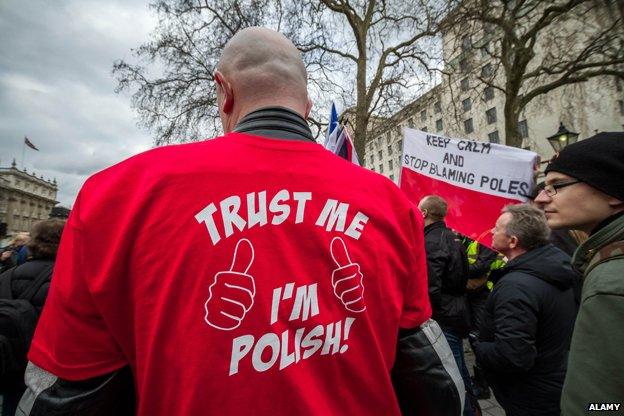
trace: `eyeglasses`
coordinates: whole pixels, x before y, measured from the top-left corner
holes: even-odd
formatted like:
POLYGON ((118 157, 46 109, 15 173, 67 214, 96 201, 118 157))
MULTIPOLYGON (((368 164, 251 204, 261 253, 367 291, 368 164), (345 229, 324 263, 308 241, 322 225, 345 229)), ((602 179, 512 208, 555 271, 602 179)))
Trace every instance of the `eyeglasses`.
POLYGON ((551 197, 557 194, 557 191, 562 188, 575 184, 582 182, 583 181, 578 180, 574 180, 572 181, 566 182, 549 185, 546 185, 543 190, 547 195, 551 197))

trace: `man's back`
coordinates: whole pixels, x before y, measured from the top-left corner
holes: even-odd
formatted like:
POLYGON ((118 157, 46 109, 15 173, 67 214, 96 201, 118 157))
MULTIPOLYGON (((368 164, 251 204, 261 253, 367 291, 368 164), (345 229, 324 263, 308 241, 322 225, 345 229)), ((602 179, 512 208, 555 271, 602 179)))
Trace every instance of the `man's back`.
POLYGON ((271 139, 236 133, 212 141, 157 149, 130 159, 91 178, 81 192, 64 235, 53 285, 29 358, 37 365, 67 380, 85 379, 110 372, 130 363, 136 380, 140 414, 265 413, 278 414, 395 414, 399 412, 389 375, 394 359, 398 329, 416 327, 430 317, 420 220, 398 189, 389 180, 339 159, 314 143, 271 139))

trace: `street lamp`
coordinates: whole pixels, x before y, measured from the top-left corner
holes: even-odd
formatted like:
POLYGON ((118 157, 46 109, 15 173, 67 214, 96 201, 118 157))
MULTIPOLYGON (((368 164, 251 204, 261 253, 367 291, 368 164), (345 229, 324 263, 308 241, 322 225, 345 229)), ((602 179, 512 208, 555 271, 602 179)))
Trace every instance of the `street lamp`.
POLYGON ((563 124, 561 121, 558 132, 551 136, 547 138, 556 153, 560 152, 564 148, 570 144, 574 143, 578 140, 579 133, 569 131, 563 124))

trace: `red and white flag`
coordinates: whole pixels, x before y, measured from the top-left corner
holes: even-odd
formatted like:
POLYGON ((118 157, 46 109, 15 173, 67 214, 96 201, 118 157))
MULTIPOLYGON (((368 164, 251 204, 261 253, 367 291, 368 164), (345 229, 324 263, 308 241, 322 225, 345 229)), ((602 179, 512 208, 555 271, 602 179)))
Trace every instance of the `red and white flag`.
POLYGON ((448 213, 445 221, 449 227, 491 248, 491 235, 489 231, 494 225, 504 205, 526 202, 534 186, 534 169, 539 156, 534 152, 493 143, 461 139, 454 139, 406 128, 404 134, 400 187, 416 205, 422 197, 429 195, 438 195, 448 202, 448 213))

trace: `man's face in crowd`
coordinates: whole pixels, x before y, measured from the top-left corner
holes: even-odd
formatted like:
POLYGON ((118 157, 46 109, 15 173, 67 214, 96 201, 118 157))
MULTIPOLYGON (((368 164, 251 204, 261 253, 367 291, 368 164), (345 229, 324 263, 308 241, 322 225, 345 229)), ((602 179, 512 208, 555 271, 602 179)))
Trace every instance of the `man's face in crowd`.
POLYGON ((509 213, 504 213, 499 216, 494 228, 491 230, 492 234, 492 247, 496 250, 504 254, 509 250, 512 243, 512 238, 507 233, 507 225, 513 216, 509 213))
MULTIPOLYGON (((558 189, 555 195, 550 196, 543 190, 534 201, 537 206, 544 210, 548 224, 551 229, 567 228, 590 232, 604 219, 615 213, 611 203, 615 199, 581 181, 574 184, 558 189)), ((575 178, 558 172, 551 171, 546 175, 545 185, 555 185, 575 181, 575 178)))

